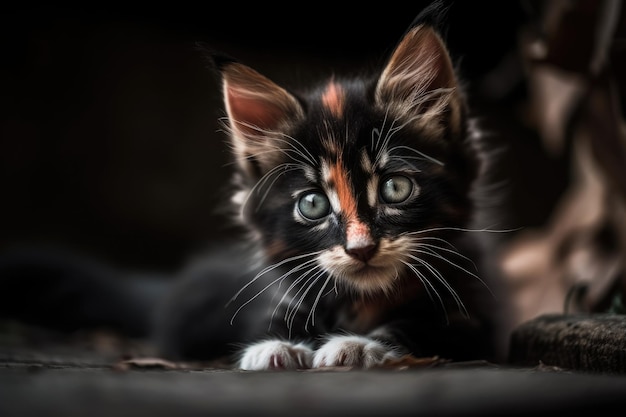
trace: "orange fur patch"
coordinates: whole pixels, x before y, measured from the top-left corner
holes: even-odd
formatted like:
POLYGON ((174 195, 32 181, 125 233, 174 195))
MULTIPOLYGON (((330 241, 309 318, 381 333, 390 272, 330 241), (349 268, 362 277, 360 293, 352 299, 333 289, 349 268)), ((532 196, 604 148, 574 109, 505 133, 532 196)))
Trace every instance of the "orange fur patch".
POLYGON ((325 92, 322 95, 322 102, 325 107, 329 110, 331 114, 337 118, 342 118, 344 110, 345 93, 341 86, 336 83, 331 81, 326 88, 325 92))
POLYGON ((355 219, 348 222, 346 233, 346 238, 348 242, 360 242, 367 241, 371 242, 371 239, 369 227, 365 224, 355 219))
POLYGON ((333 184, 337 193, 340 205, 348 223, 353 221, 357 221, 357 202, 353 195, 348 175, 341 162, 341 159, 338 159, 337 163, 330 166, 329 173, 329 182, 333 184))

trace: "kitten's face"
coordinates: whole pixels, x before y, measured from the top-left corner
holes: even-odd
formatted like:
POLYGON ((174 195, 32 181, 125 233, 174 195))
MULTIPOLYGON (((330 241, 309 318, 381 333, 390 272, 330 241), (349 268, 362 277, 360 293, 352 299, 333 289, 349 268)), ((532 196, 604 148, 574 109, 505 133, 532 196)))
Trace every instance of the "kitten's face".
POLYGON ((412 29, 399 44, 381 75, 373 80, 331 80, 305 95, 295 96, 244 65, 232 62, 222 65, 225 99, 233 147, 240 166, 239 185, 241 189, 235 199, 245 219, 262 241, 272 262, 284 262, 293 275, 304 279, 327 276, 359 293, 389 292, 405 279, 422 279, 423 274, 437 277, 433 266, 446 252, 445 232, 464 225, 470 210, 468 192, 475 173, 474 158, 464 141, 465 125, 462 102, 446 50, 436 33, 428 27, 421 26, 412 29))

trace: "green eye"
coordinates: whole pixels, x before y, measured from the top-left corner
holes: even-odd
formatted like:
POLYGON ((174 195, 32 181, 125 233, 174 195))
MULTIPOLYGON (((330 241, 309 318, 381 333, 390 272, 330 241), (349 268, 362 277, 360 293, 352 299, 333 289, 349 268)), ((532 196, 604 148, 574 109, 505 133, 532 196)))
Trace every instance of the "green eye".
POLYGON ((405 176, 397 175, 396 176, 392 176, 384 180, 381 184, 380 191, 380 195, 383 202, 389 204, 401 203, 409 198, 413 190, 413 182, 405 176))
POLYGON ((330 203, 325 194, 317 191, 313 191, 305 194, 300 197, 297 203, 297 208, 300 214, 305 218, 309 220, 318 220, 328 215, 330 211, 330 203))

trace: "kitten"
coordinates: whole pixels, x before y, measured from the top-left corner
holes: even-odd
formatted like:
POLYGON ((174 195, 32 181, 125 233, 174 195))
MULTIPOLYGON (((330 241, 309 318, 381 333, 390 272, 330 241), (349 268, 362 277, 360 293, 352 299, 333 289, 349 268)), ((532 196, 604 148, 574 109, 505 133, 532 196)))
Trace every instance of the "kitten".
MULTIPOLYGON (((244 243, 218 249, 190 264, 168 288, 158 290, 150 301, 134 302, 147 292, 119 289, 107 291, 109 303, 122 316, 112 322, 142 333, 146 321, 162 355, 173 359, 207 359, 233 354, 234 366, 248 370, 318 368, 328 366, 374 367, 406 354, 443 357, 454 360, 495 359, 497 306, 490 284, 483 281, 476 268, 481 245, 469 228, 474 218, 476 186, 484 169, 477 133, 473 131, 462 88, 436 22, 442 11, 438 2, 419 15, 396 46, 380 72, 370 77, 334 77, 305 92, 290 91, 244 64, 220 54, 210 55, 220 80, 226 117, 223 121, 236 164, 231 202, 235 217, 247 232, 244 243), (120 307, 124 305, 143 306, 132 309, 120 307)), ((98 283, 76 280, 75 285, 93 289, 116 280, 101 278, 98 283)), ((86 295, 74 312, 96 303, 86 295)), ((85 277, 91 273, 83 270, 67 275, 85 277)))
POLYGON ((456 242, 471 219, 473 204, 470 197, 481 163, 469 131, 465 100, 445 45, 433 24, 432 8, 417 18, 395 48, 381 72, 372 78, 332 78, 306 92, 291 92, 240 62, 219 56, 212 57, 221 76, 226 129, 237 164, 233 202, 244 225, 262 252, 262 264, 231 302, 237 306, 232 318, 233 326, 241 325, 237 315, 257 304, 259 295, 271 294, 266 314, 268 335, 242 348, 238 365, 242 369, 302 368, 345 365, 369 368, 407 353, 465 358, 492 354, 488 349, 491 328, 479 307, 492 295, 473 269, 468 257, 457 250, 456 242))

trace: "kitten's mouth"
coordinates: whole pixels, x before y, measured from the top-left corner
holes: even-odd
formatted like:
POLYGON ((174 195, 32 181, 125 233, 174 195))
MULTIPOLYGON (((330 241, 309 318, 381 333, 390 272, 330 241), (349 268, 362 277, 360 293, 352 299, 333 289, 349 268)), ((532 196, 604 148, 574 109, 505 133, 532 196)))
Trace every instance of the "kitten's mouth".
POLYGON ((403 266, 399 256, 395 256, 387 252, 378 252, 365 261, 358 260, 346 253, 343 248, 338 246, 321 254, 318 258, 320 265, 334 276, 339 281, 356 291, 369 294, 381 292, 386 292, 392 289, 396 281, 403 266))

